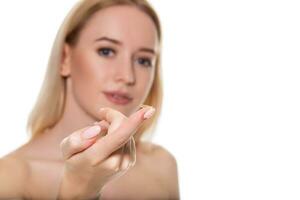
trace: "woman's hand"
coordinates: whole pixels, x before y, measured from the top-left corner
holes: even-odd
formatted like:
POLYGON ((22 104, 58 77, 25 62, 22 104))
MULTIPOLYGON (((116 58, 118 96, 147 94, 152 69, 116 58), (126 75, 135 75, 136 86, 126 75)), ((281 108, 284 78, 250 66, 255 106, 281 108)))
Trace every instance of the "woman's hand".
POLYGON ((93 124, 96 126, 87 127, 74 132, 61 142, 61 148, 65 162, 64 169, 59 190, 58 199, 94 199, 99 197, 101 190, 107 182, 124 174, 128 169, 134 165, 136 157, 135 152, 135 146, 133 136, 136 131, 143 122, 143 121, 152 116, 155 110, 149 106, 144 106, 143 108, 137 111, 128 117, 117 111, 110 108, 102 108, 99 112, 100 118, 103 121, 93 124), (129 152, 129 155, 124 153, 124 151, 129 152))

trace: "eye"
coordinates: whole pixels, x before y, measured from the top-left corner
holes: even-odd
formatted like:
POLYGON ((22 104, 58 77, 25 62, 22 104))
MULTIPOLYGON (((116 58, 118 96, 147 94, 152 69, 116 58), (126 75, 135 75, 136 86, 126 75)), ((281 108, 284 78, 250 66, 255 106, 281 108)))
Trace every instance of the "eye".
POLYGON ((147 58, 138 58, 138 60, 137 60, 139 64, 143 65, 147 67, 152 67, 152 64, 151 59, 147 58))
POLYGON ((115 50, 114 50, 110 48, 100 48, 98 51, 99 55, 107 57, 109 57, 113 54, 110 53, 115 53, 115 50))

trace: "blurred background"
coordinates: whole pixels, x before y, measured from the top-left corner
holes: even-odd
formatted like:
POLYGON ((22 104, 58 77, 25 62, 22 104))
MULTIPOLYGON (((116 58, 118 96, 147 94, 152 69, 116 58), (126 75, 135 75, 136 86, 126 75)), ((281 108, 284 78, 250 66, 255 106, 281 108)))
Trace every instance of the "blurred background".
MULTIPOLYGON (((213 200, 228 199, 233 200, 300 199, 300 122, 300 6, 299 1, 285 0, 261 0, 243 1, 233 0, 225 1, 217 0, 203 1, 187 0, 183 1, 175 0, 150 0, 160 17, 163 30, 163 78, 165 94, 162 116, 153 140, 167 149, 176 157, 178 165, 181 199, 213 200)), ((48 1, 29 0, 25 1, 0 1, 0 69, 0 89, 1 93, 0 114, 1 127, 0 138, 0 156, 4 155, 26 142, 27 136, 25 129, 28 115, 34 104, 43 80, 51 47, 58 29, 67 13, 77 0, 54 0, 48 1)))

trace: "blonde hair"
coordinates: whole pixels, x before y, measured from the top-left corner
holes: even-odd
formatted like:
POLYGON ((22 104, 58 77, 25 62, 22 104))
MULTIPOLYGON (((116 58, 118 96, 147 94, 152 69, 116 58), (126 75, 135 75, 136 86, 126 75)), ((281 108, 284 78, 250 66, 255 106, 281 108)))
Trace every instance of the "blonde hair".
MULTIPOLYGON (((63 50, 63 46, 65 42, 69 43, 71 45, 76 45, 81 31, 87 22, 95 12, 108 7, 116 5, 130 5, 135 6, 149 16, 156 25, 160 47, 161 49, 161 28, 159 19, 156 13, 149 3, 145 0, 80 0, 71 10, 64 20, 56 36, 52 49, 45 77, 37 100, 29 116, 27 124, 27 131, 30 136, 30 140, 32 140, 42 133, 48 128, 53 127, 61 118, 64 110, 66 95, 66 91, 65 78, 60 75, 60 68, 63 50)), ((156 66, 154 82, 144 104, 152 106, 156 108, 156 113, 152 118, 144 122, 144 123, 137 131, 134 137, 137 142, 148 133, 151 138, 161 112, 162 102, 162 90, 161 69, 160 65, 161 61, 161 51, 159 51, 156 66)))

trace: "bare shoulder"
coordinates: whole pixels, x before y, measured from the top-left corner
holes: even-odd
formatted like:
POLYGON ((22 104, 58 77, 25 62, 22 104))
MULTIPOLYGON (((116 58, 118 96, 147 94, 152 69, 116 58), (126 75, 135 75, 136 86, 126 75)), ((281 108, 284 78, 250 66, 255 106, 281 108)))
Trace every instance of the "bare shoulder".
POLYGON ((26 183, 26 181, 29 175, 29 166, 25 160, 18 158, 10 156, 8 156, 0 158, 0 199, 7 198, 17 198, 24 197, 25 188, 24 187, 26 183))
POLYGON ((149 156, 146 156, 152 164, 151 165, 151 169, 155 171, 153 171, 156 177, 160 180, 161 184, 166 186, 165 187, 169 190, 170 198, 171 199, 179 199, 179 193, 178 172, 177 161, 175 157, 171 152, 161 145, 150 142, 142 142, 143 148, 146 153, 149 156))
POLYGON ((177 167, 177 161, 175 157, 171 152, 161 145, 150 142, 146 142, 142 141, 140 145, 141 145, 142 152, 147 155, 148 158, 152 159, 152 161, 158 161, 162 164, 164 164, 163 166, 159 165, 159 166, 164 167, 162 166, 169 167, 177 167))

